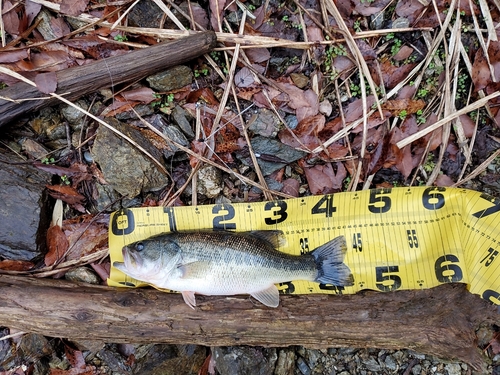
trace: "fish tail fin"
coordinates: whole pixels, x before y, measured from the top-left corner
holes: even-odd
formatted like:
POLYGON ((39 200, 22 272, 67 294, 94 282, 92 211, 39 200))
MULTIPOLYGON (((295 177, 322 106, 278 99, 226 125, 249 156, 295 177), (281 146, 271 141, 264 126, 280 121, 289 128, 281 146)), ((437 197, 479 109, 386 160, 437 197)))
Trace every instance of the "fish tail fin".
POLYGON ((347 252, 346 240, 344 236, 340 236, 315 249, 311 254, 314 258, 317 266, 318 274, 315 281, 324 284, 332 284, 338 286, 352 286, 354 283, 354 278, 348 266, 343 263, 345 253, 347 252))

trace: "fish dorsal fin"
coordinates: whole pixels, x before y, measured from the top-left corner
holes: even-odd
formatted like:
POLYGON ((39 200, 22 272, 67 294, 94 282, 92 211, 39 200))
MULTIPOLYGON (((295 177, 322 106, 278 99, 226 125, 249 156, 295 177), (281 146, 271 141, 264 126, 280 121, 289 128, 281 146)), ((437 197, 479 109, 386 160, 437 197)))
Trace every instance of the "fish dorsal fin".
POLYGON ((266 242, 272 245, 276 249, 282 247, 286 244, 286 238, 281 230, 258 230, 254 231, 251 231, 247 233, 253 237, 266 242))
POLYGON ((270 307, 278 307, 279 303, 279 292, 277 288, 273 283, 271 286, 266 289, 257 292, 251 293, 251 297, 252 296, 263 304, 270 307))

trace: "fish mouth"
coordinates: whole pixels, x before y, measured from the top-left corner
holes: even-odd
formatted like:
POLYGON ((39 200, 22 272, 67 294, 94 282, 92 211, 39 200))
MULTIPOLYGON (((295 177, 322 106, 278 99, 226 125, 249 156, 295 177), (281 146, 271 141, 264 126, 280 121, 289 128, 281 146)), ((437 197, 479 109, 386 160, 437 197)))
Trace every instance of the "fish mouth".
POLYGON ((125 267, 130 268, 136 268, 142 266, 142 260, 140 256, 130 248, 128 246, 124 246, 122 250, 123 259, 124 261, 125 267))

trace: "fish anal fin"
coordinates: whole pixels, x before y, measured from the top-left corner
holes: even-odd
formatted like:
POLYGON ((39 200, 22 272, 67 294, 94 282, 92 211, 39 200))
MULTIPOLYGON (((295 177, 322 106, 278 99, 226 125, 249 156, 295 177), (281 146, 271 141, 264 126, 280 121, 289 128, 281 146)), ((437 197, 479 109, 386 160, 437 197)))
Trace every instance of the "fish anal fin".
POLYGON ((195 309, 196 303, 195 297, 195 293, 191 291, 182 291, 181 293, 185 303, 190 307, 193 309, 195 309))
POLYGON ((286 239, 283 232, 280 230, 257 230, 248 232, 249 235, 262 241, 268 242, 270 244, 276 249, 282 247, 286 244, 286 239))
POLYGON ((276 286, 274 284, 269 287, 263 290, 257 292, 251 293, 251 297, 252 296, 264 305, 275 308, 278 307, 279 303, 279 292, 276 286))

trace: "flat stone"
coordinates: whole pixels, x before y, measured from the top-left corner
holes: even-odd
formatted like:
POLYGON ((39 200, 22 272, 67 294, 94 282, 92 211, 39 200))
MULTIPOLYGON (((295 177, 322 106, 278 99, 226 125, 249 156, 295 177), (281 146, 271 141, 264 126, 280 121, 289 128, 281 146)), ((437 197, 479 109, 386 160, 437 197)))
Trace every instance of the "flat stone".
MULTIPOLYGON (((98 129, 92 152, 95 161, 99 163, 105 179, 117 192, 124 196, 132 198, 143 192, 155 191, 164 188, 168 183, 168 177, 159 171, 157 165, 148 157, 126 140, 120 137, 106 127, 101 125, 98 129)), ((156 160, 161 161, 162 159, 161 151, 154 147, 149 140, 137 129, 122 123, 115 119, 107 119, 107 122, 115 128, 132 139, 152 155, 156 160)))
POLYGON ((212 353, 216 368, 220 375, 232 375, 236 374, 241 375, 273 375, 275 365, 277 358, 276 348, 265 348, 240 346, 242 347, 217 347, 213 348, 212 353))
POLYGON ((163 92, 171 91, 177 89, 181 88, 192 83, 193 75, 192 71, 188 66, 179 65, 159 73, 147 77, 147 81, 153 89, 163 92))
MULTIPOLYGON (((41 210, 45 200, 42 194, 46 186, 50 181, 50 174, 39 170, 29 165, 12 165, 0 161, 0 257, 7 259, 28 261, 40 255, 45 249, 45 236, 41 234, 48 228, 51 214, 49 209, 41 210), (40 229, 40 235, 37 234, 40 229)), ((0 160, 6 159, 4 155, 0 155, 0 160)))
POLYGON ((248 127, 251 131, 264 137, 275 138, 279 130, 280 121, 273 111, 263 108, 257 113, 252 116, 248 122, 248 127))

